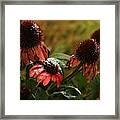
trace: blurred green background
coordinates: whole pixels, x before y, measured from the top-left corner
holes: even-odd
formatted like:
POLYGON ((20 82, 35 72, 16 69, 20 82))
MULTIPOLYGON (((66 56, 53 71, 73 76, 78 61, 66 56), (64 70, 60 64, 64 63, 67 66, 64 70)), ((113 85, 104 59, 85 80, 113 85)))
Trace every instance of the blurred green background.
POLYGON ((43 31, 45 35, 45 42, 50 49, 51 53, 50 51, 51 54, 58 53, 63 53, 71 55, 74 51, 77 45, 81 41, 90 38, 91 34, 99 28, 100 28, 100 21, 98 20, 35 20, 36 23, 40 26, 43 31))

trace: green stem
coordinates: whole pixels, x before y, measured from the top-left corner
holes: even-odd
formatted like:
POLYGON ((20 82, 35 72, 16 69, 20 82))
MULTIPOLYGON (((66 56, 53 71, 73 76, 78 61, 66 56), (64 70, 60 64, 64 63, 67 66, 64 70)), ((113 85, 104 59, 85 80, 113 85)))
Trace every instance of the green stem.
POLYGON ((81 68, 80 70, 81 64, 79 64, 75 70, 64 78, 63 81, 67 81, 71 79, 78 73, 83 69, 81 68))
POLYGON ((54 82, 53 84, 52 82, 48 88, 47 88, 46 92, 49 97, 49 92, 47 91, 51 90, 49 89, 55 86, 54 82))
POLYGON ((37 93, 39 89, 37 86, 37 90, 35 92, 35 99, 37 94, 37 93))

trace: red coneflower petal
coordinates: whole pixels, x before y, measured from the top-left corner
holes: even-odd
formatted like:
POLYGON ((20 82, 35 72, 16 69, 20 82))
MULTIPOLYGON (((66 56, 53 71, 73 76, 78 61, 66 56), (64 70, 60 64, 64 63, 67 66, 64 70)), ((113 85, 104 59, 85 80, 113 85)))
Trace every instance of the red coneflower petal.
POLYGON ((38 82, 37 86, 38 85, 44 80, 42 79, 37 79, 37 84, 38 82))
POLYGON ((40 76, 37 77, 37 81, 38 83, 43 82, 44 87, 45 86, 49 83, 51 76, 49 73, 45 72, 42 73, 38 75, 40 76))
POLYGON ((37 69, 43 67, 42 65, 38 64, 34 65, 31 69, 32 70, 37 69))
POLYGON ((35 57, 35 50, 34 52, 33 48, 29 48, 28 51, 28 53, 29 59, 33 61, 34 63, 35 59, 34 60, 35 57))
POLYGON ((83 74, 83 75, 87 76, 87 75, 89 71, 89 67, 91 67, 85 64, 85 68, 83 74))
POLYGON ((50 82, 51 76, 49 73, 44 80, 43 83, 44 87, 45 86, 50 82))
POLYGON ((83 72, 82 70, 83 74, 84 75, 88 66, 87 64, 83 64, 82 68, 83 66, 83 72))
POLYGON ((51 78, 52 81, 56 82, 56 75, 52 75, 51 78))
POLYGON ((34 47, 37 57, 38 55, 39 60, 44 61, 45 61, 45 58, 41 49, 40 45, 34 47))
POLYGON ((37 82, 39 83, 43 81, 46 77, 46 75, 45 77, 46 72, 42 72, 44 73, 38 75, 37 78, 37 82))
POLYGON ((68 67, 69 66, 70 67, 74 67, 80 64, 80 62, 73 54, 70 59, 68 67))
POLYGON ((92 81, 94 79, 97 74, 97 69, 98 69, 96 64, 94 64, 93 69, 93 74, 92 81))
POLYGON ((57 73, 57 77, 58 76, 60 81, 62 81, 63 76, 59 73, 57 73))
POLYGON ((87 68, 85 64, 86 69, 83 73, 84 76, 89 80, 90 80, 90 76, 92 73, 92 69, 93 67, 91 63, 89 66, 87 64, 87 68))
POLYGON ((48 57, 48 53, 49 51, 47 47, 44 43, 45 42, 41 42, 41 46, 40 46, 43 53, 45 59, 49 58, 48 57))
POLYGON ((55 76, 57 77, 57 87, 59 87, 62 81, 62 76, 60 75, 55 76))
POLYGON ((52 75, 52 80, 57 83, 57 87, 59 87, 61 83, 62 79, 62 75, 60 73, 56 73, 58 74, 52 75))
POLYGON ((21 51, 21 58, 24 64, 28 64, 29 62, 29 60, 27 50, 23 49, 21 51))
POLYGON ((41 41, 41 46, 44 48, 45 52, 48 52, 48 48, 45 43, 41 41))
POLYGON ((30 77, 37 77, 37 75, 44 71, 44 68, 43 70, 42 65, 37 64, 31 68, 29 72, 30 77))
POLYGON ((37 77, 40 79, 45 79, 47 75, 48 77, 49 75, 49 73, 48 73, 44 71, 44 72, 41 73, 40 76, 37 77))

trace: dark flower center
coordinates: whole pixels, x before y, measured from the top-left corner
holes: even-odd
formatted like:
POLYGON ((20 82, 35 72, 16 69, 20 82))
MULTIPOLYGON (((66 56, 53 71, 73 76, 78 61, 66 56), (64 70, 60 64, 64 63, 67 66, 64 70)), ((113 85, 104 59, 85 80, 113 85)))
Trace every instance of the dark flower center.
POLYGON ((95 63, 99 57, 99 51, 100 53, 99 48, 100 50, 99 45, 97 45, 96 41, 92 39, 88 40, 86 40, 80 43, 80 44, 76 50, 75 53, 76 58, 82 62, 84 65, 85 63, 90 64, 95 63))
POLYGON ((21 21, 20 26, 20 47, 23 48, 30 48, 35 46, 42 40, 43 36, 42 30, 41 30, 39 26, 37 26, 37 24, 31 21, 21 21))
POLYGON ((91 39, 95 39, 98 44, 100 44, 100 29, 97 30, 92 34, 91 39))
POLYGON ((50 61, 47 61, 47 59, 44 63, 44 68, 46 71, 47 72, 51 74, 56 74, 58 71, 58 66, 54 64, 50 61))

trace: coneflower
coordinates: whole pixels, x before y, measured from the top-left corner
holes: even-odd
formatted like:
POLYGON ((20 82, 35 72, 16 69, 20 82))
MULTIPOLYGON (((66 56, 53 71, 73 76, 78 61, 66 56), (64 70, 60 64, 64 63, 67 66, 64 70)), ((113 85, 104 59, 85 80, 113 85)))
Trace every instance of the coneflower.
POLYGON ((83 63, 81 64, 92 64, 96 62, 98 60, 99 56, 99 46, 94 39, 89 39, 81 42, 80 43, 77 48, 74 55, 75 55, 76 58, 81 62, 83 63))
POLYGON ((94 75, 93 76, 92 78, 93 80, 96 75, 97 75, 98 71, 97 66, 97 62, 99 58, 100 50, 100 45, 98 44, 97 43, 95 39, 89 39, 81 42, 80 43, 76 49, 74 55, 71 56, 69 63, 69 67, 74 67, 79 65, 80 64, 81 64, 81 68, 80 68, 82 71, 84 76, 86 76, 89 80, 90 78, 90 74, 94 75))
POLYGON ((26 65, 29 64, 30 61, 34 61, 32 62, 39 61, 45 61, 48 57, 48 55, 49 51, 47 47, 44 43, 44 37, 43 32, 39 26, 34 22, 30 20, 21 20, 20 23, 20 46, 21 58, 22 62, 26 65))
POLYGON ((38 84, 43 83, 44 86, 48 85, 50 81, 54 81, 57 85, 57 87, 59 87, 62 81, 63 76, 61 67, 60 66, 53 58, 49 58, 41 64, 37 64, 32 67, 29 72, 29 76, 35 78, 36 78, 36 79, 38 83, 38 84))

